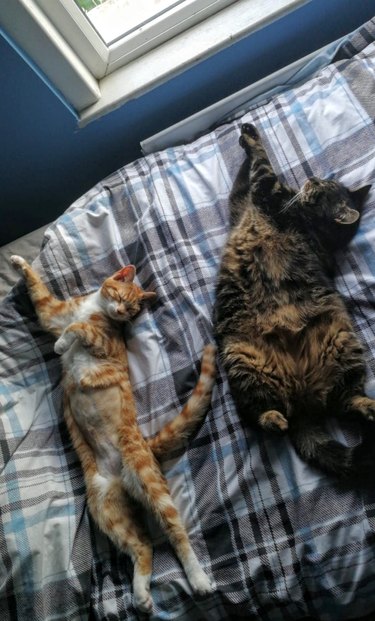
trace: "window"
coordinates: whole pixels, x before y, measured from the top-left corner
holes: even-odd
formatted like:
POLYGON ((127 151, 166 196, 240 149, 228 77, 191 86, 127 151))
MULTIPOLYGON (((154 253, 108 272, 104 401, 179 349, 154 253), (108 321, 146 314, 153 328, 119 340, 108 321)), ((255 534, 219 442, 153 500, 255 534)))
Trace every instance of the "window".
POLYGON ((34 0, 61 32, 72 48, 98 78, 108 75, 118 68, 141 56, 195 24, 203 21, 207 16, 218 11, 227 5, 234 4, 233 0, 104 0, 46 0, 34 0), (101 62, 91 60, 99 54, 101 62), (85 5, 90 8, 85 10, 85 5))
POLYGON ((0 27, 9 41, 19 49, 70 107, 83 125, 129 100, 138 96, 180 72, 283 14, 311 0, 52 0, 8 0, 0 4, 0 27))
MULTIPOLYGON (((81 8, 87 18, 108 46, 112 43, 139 28, 147 26, 151 22, 163 16, 174 8, 177 8, 176 17, 180 12, 180 10, 185 8, 188 3, 184 0, 74 0, 77 5, 81 8)), ((177 18, 177 22, 182 20, 181 16, 177 18)))

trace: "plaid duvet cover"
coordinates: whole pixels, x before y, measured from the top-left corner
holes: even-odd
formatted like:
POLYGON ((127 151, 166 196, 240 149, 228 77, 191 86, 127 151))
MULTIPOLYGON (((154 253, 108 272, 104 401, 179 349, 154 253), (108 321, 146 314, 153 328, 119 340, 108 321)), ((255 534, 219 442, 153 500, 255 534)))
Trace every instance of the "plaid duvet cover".
MULTIPOLYGON (((275 169, 291 186, 298 187, 310 176, 333 176, 353 188, 375 182, 375 20, 371 20, 341 44, 333 62, 308 81, 247 112, 243 119, 221 126, 192 143, 150 155, 120 169, 77 200, 46 232, 42 249, 34 265, 57 296, 65 297, 91 291, 122 264, 135 263, 141 286, 157 291, 158 301, 143 313, 126 333, 130 366, 140 422, 144 435, 152 435, 180 410, 197 378, 203 345, 212 340, 211 316, 217 272, 228 229, 227 197, 243 156, 238 144, 240 122, 246 120, 258 126, 275 169)), ((162 466, 201 563, 215 584, 215 592, 207 598, 194 598, 177 558, 158 526, 149 518, 155 553, 151 588, 155 606, 150 620, 221 621, 232 618, 288 621, 310 615, 325 621, 347 620, 375 610, 375 491, 342 490, 331 480, 304 464, 296 455, 287 438, 244 429, 237 416, 223 372, 220 368, 210 411, 186 449, 170 456, 162 466)), ((24 287, 20 282, 0 306, 0 441, 1 451, 0 550, 0 620, 5 621, 67 621, 137 619, 131 592, 132 564, 128 557, 118 552, 94 526, 87 513, 83 476, 63 422, 59 358, 54 354, 52 338, 40 329, 24 287)), ((368 393, 375 397, 375 187, 369 196, 359 232, 347 251, 338 257, 337 285, 348 305, 357 330, 365 346, 368 369, 368 393)), ((359 441, 356 435, 333 428, 332 432, 346 443, 359 441)))

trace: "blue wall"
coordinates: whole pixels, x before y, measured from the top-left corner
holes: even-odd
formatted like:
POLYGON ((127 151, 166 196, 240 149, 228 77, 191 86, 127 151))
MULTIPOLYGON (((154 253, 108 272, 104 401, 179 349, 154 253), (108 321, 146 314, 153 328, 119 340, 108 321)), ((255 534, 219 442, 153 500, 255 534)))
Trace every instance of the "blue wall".
POLYGON ((218 100, 353 30, 375 15, 375 0, 312 0, 312 2, 194 67, 151 92, 79 130, 72 115, 8 43, 0 36, 1 131, 0 228, 0 246, 54 219, 77 198, 98 181, 117 168, 140 156, 139 141, 218 100))

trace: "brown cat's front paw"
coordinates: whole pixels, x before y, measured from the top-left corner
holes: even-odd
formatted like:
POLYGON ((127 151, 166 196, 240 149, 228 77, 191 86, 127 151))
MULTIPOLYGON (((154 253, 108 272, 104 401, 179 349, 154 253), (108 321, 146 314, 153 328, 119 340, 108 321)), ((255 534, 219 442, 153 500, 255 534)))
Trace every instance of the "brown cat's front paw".
POLYGON ((259 423, 264 430, 270 431, 285 432, 288 428, 288 422, 284 416, 279 411, 275 410, 270 410, 261 414, 259 419, 259 423))
POLYGON ((249 123, 243 123, 241 127, 241 133, 246 135, 254 140, 260 140, 259 132, 258 131, 255 126, 249 123))
POLYGON ((241 127, 241 135, 239 139, 239 144, 245 151, 249 155, 252 148, 260 141, 260 137, 257 129, 252 125, 248 123, 244 123, 241 127))

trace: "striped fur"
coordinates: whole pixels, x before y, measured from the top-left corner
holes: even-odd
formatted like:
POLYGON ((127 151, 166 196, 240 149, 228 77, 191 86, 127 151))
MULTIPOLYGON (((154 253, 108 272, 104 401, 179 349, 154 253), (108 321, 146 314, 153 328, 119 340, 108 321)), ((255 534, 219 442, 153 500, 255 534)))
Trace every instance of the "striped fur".
POLYGON ((308 462, 340 477, 360 476, 368 470, 369 455, 366 443, 350 449, 332 439, 324 428, 327 417, 332 414, 342 418, 355 417, 373 435, 375 414, 375 401, 364 396, 365 368, 361 345, 356 336, 343 302, 333 285, 334 252, 348 243, 357 230, 362 207, 370 186, 352 192, 334 180, 327 181, 311 178, 298 193, 280 182, 273 170, 255 127, 245 123, 241 130, 240 143, 246 154, 230 196, 230 215, 232 228, 223 255, 217 286, 214 320, 220 359, 226 371, 238 412, 245 423, 255 423, 265 430, 288 431, 298 453, 308 462))
POLYGON ((135 405, 128 373, 127 353, 121 330, 122 322, 130 320, 140 312, 143 302, 154 297, 154 293, 144 291, 134 283, 135 268, 128 265, 106 280, 98 291, 86 296, 60 301, 52 296, 37 273, 21 257, 11 256, 11 262, 23 275, 42 327, 56 336, 55 351, 63 357, 64 413, 72 442, 82 465, 85 480, 89 510, 100 529, 123 551, 130 555, 134 563, 133 589, 135 606, 148 614, 152 609, 150 586, 152 567, 152 548, 134 509, 139 502, 152 512, 166 532, 187 575, 193 590, 202 595, 210 593, 212 588, 209 580, 199 564, 157 461, 170 450, 181 446, 204 416, 209 406, 215 377, 215 346, 207 345, 204 350, 199 380, 183 410, 154 437, 148 440, 143 437, 137 424, 135 405))

